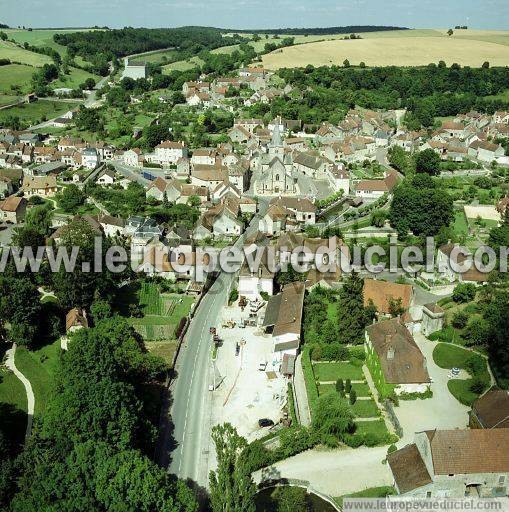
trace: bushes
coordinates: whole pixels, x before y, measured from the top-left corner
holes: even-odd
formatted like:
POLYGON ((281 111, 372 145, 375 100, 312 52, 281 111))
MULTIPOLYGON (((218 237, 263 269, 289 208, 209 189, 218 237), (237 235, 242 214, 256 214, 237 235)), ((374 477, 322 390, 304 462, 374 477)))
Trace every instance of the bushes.
POLYGON ((325 343, 318 343, 312 345, 310 349, 311 355, 311 359, 314 361, 343 361, 348 359, 349 353, 348 348, 338 343, 327 344, 325 343))
POLYGON ((237 301, 239 297, 239 294, 237 289, 235 288, 233 288, 230 293, 229 298, 229 303, 231 304, 237 301))
POLYGON ((421 393, 416 392, 412 393, 405 393, 405 392, 398 395, 399 399, 402 400, 409 400, 424 399, 433 398, 433 393, 432 391, 429 387, 425 392, 421 393))
POLYGON ((472 301, 475 297, 476 293, 476 286, 471 283, 459 283, 455 288, 453 292, 452 298, 454 302, 459 303, 464 303, 472 301))

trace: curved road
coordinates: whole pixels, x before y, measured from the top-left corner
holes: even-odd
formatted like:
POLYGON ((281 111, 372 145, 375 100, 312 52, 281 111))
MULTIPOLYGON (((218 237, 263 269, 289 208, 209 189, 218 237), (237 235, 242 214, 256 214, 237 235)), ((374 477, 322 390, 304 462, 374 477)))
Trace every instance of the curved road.
MULTIPOLYGON (((183 479, 189 479, 204 487, 208 487, 208 475, 209 467, 208 458, 210 439, 210 408, 211 396, 208 390, 211 355, 211 339, 209 328, 216 325, 222 308, 226 305, 231 287, 237 275, 221 272, 199 305, 185 337, 175 368, 177 377, 170 388, 173 402, 171 408, 171 417, 173 424, 173 438, 177 446, 171 454, 171 462, 169 466, 169 472, 183 479)), ((256 214, 244 234, 237 241, 234 246, 239 247, 243 244, 245 236, 257 228, 260 216, 264 214, 268 205, 262 202, 259 214, 256 214)), ((161 459, 165 454, 159 454, 161 459)))
POLYGON ((5 363, 7 368, 11 370, 17 378, 21 381, 25 388, 27 397, 27 424, 25 436, 25 441, 27 441, 31 434, 34 413, 35 399, 30 381, 18 370, 15 364, 15 360, 16 344, 14 343, 11 349, 6 352, 7 358, 5 363))

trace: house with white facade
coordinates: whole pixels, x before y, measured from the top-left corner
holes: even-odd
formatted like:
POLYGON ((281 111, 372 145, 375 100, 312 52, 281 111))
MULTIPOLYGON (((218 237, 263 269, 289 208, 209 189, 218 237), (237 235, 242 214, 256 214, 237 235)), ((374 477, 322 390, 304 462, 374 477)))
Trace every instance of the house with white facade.
POLYGON ((284 355, 287 354, 297 356, 300 346, 303 309, 305 289, 305 285, 302 281, 286 284, 280 294, 270 297, 267 305, 263 322, 263 327, 265 331, 272 334, 274 356, 278 362, 282 362, 284 355))
POLYGON ((154 155, 155 154, 154 160, 161 165, 166 166, 172 165, 177 163, 181 158, 187 158, 187 149, 184 142, 163 141, 155 147, 154 155))

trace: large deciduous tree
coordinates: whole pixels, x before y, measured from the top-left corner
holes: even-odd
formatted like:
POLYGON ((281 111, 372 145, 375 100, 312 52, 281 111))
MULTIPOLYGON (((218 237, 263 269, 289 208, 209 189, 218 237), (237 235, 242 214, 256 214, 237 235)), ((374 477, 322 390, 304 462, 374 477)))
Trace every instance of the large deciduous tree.
POLYGON ((256 493, 256 488, 248 469, 247 462, 244 457, 244 451, 247 447, 247 442, 243 437, 239 436, 236 429, 229 423, 213 427, 212 436, 216 449, 218 468, 210 473, 210 499, 213 512, 255 512, 254 498, 256 493))

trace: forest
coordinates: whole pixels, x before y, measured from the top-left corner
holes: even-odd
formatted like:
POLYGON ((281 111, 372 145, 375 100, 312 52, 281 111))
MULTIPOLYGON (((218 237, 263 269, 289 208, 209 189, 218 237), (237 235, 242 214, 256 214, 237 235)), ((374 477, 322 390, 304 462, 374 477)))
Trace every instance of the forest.
POLYGON ((351 67, 312 67, 279 70, 279 76, 296 89, 289 96, 277 98, 269 105, 258 104, 249 109, 248 116, 260 117, 270 112, 272 116, 280 115, 292 119, 302 119, 305 123, 316 124, 326 121, 337 123, 341 121, 348 110, 356 106, 384 110, 405 108, 410 112, 406 120, 410 129, 433 126, 436 117, 456 115, 473 109, 492 114, 497 110, 508 110, 508 101, 487 98, 509 88, 509 68, 491 68, 487 62, 483 68, 475 69, 454 64, 448 67, 442 62, 418 68, 382 67, 371 68, 351 67), (332 104, 337 108, 331 109, 332 104))
POLYGON ((353 26, 331 27, 301 28, 290 28, 268 29, 261 29, 240 31, 236 31, 240 33, 246 32, 250 33, 269 34, 307 35, 323 35, 346 34, 362 32, 375 32, 382 31, 405 30, 409 29, 405 27, 360 25, 358 26, 353 26))
POLYGON ((223 37, 218 29, 199 27, 183 27, 179 28, 150 29, 142 28, 128 28, 108 30, 54 34, 54 42, 66 46, 71 57, 79 56, 96 65, 100 62, 108 61, 120 57, 167 48, 173 48, 180 53, 179 59, 185 59, 197 54, 201 51, 206 49, 211 50, 223 46, 238 44, 245 40, 241 36, 223 37))

